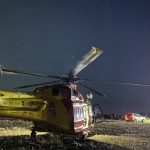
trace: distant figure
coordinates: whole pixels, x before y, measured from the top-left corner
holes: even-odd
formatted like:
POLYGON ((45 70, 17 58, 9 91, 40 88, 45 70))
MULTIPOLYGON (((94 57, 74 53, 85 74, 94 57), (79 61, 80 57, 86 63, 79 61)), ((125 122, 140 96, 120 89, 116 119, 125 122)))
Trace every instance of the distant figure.
POLYGON ((114 120, 118 119, 117 118, 117 116, 114 112, 112 115, 114 120))

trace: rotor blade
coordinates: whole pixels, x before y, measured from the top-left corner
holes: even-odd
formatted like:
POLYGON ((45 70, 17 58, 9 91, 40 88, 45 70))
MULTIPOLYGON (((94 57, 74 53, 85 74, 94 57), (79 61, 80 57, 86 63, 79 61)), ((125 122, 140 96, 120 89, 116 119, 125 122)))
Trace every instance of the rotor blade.
POLYGON ((56 83, 60 83, 62 81, 60 80, 55 80, 57 81, 47 82, 40 83, 34 84, 26 85, 14 88, 15 89, 20 89, 34 87, 44 85, 48 85, 56 83))
POLYGON ((96 82, 100 82, 106 84, 119 84, 123 85, 136 86, 150 86, 150 84, 143 83, 137 82, 125 82, 115 81, 101 80, 96 80, 84 78, 85 79, 79 79, 79 81, 84 82, 85 81, 96 82))
POLYGON ((102 93, 101 93, 98 91, 92 88, 91 88, 88 86, 84 84, 79 83, 79 85, 80 85, 90 90, 96 94, 101 96, 106 97, 106 95, 102 93))
POLYGON ((24 71, 16 70, 11 69, 1 68, 1 74, 5 73, 6 74, 20 74, 33 76, 46 77, 58 79, 62 80, 62 78, 58 76, 48 75, 33 73, 28 72, 24 71))
POLYGON ((81 61, 78 62, 74 69, 70 72, 69 72, 68 76, 69 78, 73 78, 75 76, 82 70, 91 63, 101 54, 102 54, 103 51, 100 49, 95 47, 91 47, 93 48, 86 54, 85 54, 81 60, 81 61))
POLYGON ((116 84, 126 85, 133 86, 141 86, 145 87, 146 86, 150 86, 150 84, 137 83, 127 82, 122 82, 116 81, 112 81, 109 83, 116 84))
MULTIPOLYGON (((150 84, 141 83, 137 82, 127 82, 113 81, 109 81, 103 80, 105 81, 100 80, 102 81, 98 80, 98 81, 90 79, 83 79, 83 81, 87 81, 96 82, 100 82, 106 84, 118 84, 122 85, 135 86, 139 86, 146 87, 150 86, 150 84)), ((82 81, 82 80, 81 79, 81 81, 82 81)))

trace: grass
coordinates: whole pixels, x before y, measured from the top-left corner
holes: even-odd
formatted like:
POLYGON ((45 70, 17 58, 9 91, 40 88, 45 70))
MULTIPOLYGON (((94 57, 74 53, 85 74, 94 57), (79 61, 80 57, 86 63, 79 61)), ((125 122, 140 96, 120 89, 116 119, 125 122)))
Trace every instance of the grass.
POLYGON ((119 146, 122 150, 122 148, 129 149, 138 150, 136 149, 143 150, 149 150, 150 148, 150 128, 149 124, 145 123, 138 122, 136 123, 132 122, 118 121, 103 121, 105 122, 100 122, 95 126, 95 130, 94 132, 98 134, 88 138, 102 143, 109 145, 108 144, 112 146, 112 149, 115 149, 116 146, 119 146))
POLYGON ((113 148, 113 145, 115 150, 115 146, 116 146, 129 149, 142 149, 142 148, 144 149, 143 145, 141 144, 146 143, 148 146, 149 140, 144 139, 139 137, 128 135, 96 135, 90 138, 93 138, 91 139, 99 142, 103 142, 103 143, 112 145, 113 148), (144 143, 139 142, 141 141, 144 143))
POLYGON ((91 133, 87 140, 88 141, 83 142, 71 136, 57 135, 51 134, 53 133, 48 134, 44 132, 42 133, 38 132, 37 140, 36 141, 31 139, 30 137, 30 133, 31 133, 30 129, 32 125, 32 122, 26 122, 18 120, 0 120, 0 149, 11 150, 21 150, 30 149, 34 150, 41 149, 60 149, 64 150, 71 149, 84 149, 89 150, 94 149, 96 150, 101 149, 110 150, 108 149, 117 150, 125 150, 129 149, 134 150, 149 150, 150 148, 150 125, 147 123, 137 123, 121 121, 116 121, 110 120, 100 121, 96 124, 94 129, 91 133))
POLYGON ((145 118, 147 119, 143 122, 146 123, 150 123, 150 118, 145 118))

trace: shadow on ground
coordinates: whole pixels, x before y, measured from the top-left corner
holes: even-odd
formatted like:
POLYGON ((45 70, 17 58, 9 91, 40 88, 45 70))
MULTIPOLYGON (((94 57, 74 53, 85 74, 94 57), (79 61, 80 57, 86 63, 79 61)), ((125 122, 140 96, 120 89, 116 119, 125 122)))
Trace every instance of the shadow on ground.
POLYGON ((42 135, 38 135, 36 140, 31 139, 30 137, 26 135, 20 136, 1 136, 0 139, 0 149, 13 150, 22 149, 26 149, 30 150, 30 149, 34 150, 38 150, 43 149, 41 150, 53 149, 66 150, 70 149, 74 150, 78 149, 79 150, 85 150, 83 149, 90 150, 111 150, 109 149, 116 150, 127 150, 127 148, 109 144, 100 142, 98 142, 91 140, 87 140, 83 142, 78 139, 68 136, 68 137, 62 135, 60 138, 60 136, 56 135, 55 136, 50 134, 46 134, 42 135), (63 139, 62 137, 63 136, 63 139))

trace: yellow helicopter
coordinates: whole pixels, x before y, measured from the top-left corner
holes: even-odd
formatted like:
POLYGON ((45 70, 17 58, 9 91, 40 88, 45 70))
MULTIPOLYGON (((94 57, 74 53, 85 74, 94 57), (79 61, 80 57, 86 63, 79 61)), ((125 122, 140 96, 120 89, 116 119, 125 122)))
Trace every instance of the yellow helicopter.
POLYGON ((93 48, 86 54, 83 57, 71 71, 67 75, 62 77, 50 75, 40 74, 28 72, 17 70, 9 69, 1 67, 1 74, 18 74, 35 76, 51 78, 57 79, 55 81, 36 84, 28 85, 17 87, 17 89, 20 89, 32 87, 38 87, 34 91, 28 92, 12 91, 4 90, 0 90, 0 117, 5 117, 21 119, 26 120, 33 121, 34 127, 32 128, 31 135, 32 138, 36 138, 36 131, 44 131, 51 132, 72 134, 77 135, 81 135, 84 140, 88 135, 88 134, 94 126, 93 121, 93 117, 92 104, 83 97, 81 93, 77 89, 77 85, 80 85, 84 87, 101 96, 105 96, 105 95, 90 87, 84 84, 82 82, 89 79, 81 79, 77 77, 77 74, 101 55, 103 51, 100 49, 95 47, 91 47, 93 48))

